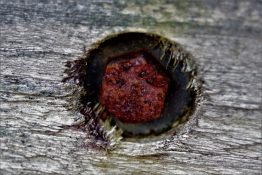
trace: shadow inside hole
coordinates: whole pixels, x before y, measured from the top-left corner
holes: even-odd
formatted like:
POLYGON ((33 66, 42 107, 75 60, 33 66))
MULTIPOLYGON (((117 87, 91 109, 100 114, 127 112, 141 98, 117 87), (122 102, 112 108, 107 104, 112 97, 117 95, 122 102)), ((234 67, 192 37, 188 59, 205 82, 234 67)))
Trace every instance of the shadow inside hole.
POLYGON ((190 55, 185 51, 176 43, 157 35, 134 32, 130 32, 128 33, 124 33, 109 37, 104 40, 94 48, 89 51, 88 58, 86 58, 86 68, 84 88, 86 93, 80 99, 82 104, 84 105, 90 102, 94 105, 99 103, 99 96, 100 90, 105 68, 108 62, 120 55, 134 52, 139 50, 144 52, 144 54, 150 54, 153 62, 154 62, 167 72, 171 80, 165 102, 165 107, 160 118, 153 121, 143 123, 131 124, 123 123, 113 117, 111 124, 115 124, 123 130, 123 136, 128 137, 136 135, 137 136, 143 136, 151 134, 157 135, 171 128, 174 123, 184 116, 194 111, 194 102, 196 98, 196 92, 191 84, 195 74, 195 69, 191 68, 193 63, 191 61, 190 55))

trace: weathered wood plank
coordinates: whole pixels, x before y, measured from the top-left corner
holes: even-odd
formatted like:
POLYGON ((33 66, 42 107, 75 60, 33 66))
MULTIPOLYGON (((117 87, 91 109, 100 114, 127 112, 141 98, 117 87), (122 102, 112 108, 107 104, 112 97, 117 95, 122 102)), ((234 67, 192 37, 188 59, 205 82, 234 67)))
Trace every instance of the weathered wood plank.
POLYGON ((261 60, 262 40, 262 4, 260 0, 218 1, 201 0, 193 1, 124 1, 114 2, 109 0, 89 1, 20 1, 0 0, 0 59, 1 63, 0 88, 1 97, 0 112, 0 133, 1 145, 0 174, 139 174, 261 174, 261 146, 262 140, 261 133, 262 125, 261 116, 262 64, 261 60), (122 31, 128 28, 141 28, 152 32, 161 33, 180 43, 193 54, 199 67, 199 75, 203 80, 203 88, 204 97, 191 120, 175 135, 168 135, 163 138, 147 142, 128 140, 124 140, 117 149, 109 153, 82 145, 89 140, 82 131, 62 128, 76 123, 75 118, 81 117, 65 108, 67 94, 61 81, 63 77, 64 65, 66 61, 74 59, 81 54, 84 47, 113 31, 122 31))

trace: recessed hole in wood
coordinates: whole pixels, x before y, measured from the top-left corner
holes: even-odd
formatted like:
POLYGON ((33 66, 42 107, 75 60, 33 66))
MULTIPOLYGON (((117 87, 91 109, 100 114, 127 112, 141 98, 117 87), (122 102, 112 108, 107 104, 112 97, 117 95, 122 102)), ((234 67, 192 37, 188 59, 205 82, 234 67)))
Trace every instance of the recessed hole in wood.
POLYGON ((97 142, 105 148, 113 148, 122 137, 144 137, 161 134, 170 129, 182 123, 192 114, 197 94, 196 75, 196 70, 195 65, 189 53, 182 49, 180 45, 161 36, 149 33, 130 32, 108 36, 103 40, 96 43, 81 56, 74 61, 68 62, 66 72, 67 76, 63 81, 73 88, 74 92, 69 100, 70 106, 79 111, 85 118, 84 126, 97 142))

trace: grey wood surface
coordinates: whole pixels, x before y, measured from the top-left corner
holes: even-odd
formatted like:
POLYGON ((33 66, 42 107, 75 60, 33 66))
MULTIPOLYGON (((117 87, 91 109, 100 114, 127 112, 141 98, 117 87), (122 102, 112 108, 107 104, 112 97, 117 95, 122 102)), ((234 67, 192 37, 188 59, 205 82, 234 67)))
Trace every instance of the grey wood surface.
POLYGON ((56 0, 45 1, 41 0, 0 0, 0 59, 1 63, 0 88, 0 139, 1 143, 0 162, 0 174, 262 174, 261 163, 262 163, 261 150, 262 141, 261 134, 262 121, 261 117, 262 67, 261 59, 262 53, 262 2, 258 0, 236 0, 232 1, 220 0, 205 0, 183 1, 176 0, 128 1, 94 0, 90 1, 56 0), (88 146, 90 141, 85 133, 80 130, 65 127, 76 123, 75 119, 81 116, 65 108, 67 93, 61 81, 63 77, 64 65, 66 61, 75 59, 83 53, 83 48, 112 32, 125 31, 130 29, 143 30, 161 34, 182 44, 184 48, 192 53, 199 67, 199 75, 203 81, 203 97, 200 101, 194 114, 186 125, 181 128, 177 134, 171 134, 147 142, 139 140, 123 140, 117 149, 107 152, 88 146))

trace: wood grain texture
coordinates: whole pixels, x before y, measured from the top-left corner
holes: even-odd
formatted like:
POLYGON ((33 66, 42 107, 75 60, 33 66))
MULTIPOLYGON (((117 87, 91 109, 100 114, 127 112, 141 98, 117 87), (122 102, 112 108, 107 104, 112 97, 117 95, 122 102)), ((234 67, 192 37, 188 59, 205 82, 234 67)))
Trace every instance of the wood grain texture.
POLYGON ((262 173, 261 165, 262 161, 261 151, 262 139, 261 135, 262 123, 261 116, 262 68, 262 4, 260 0, 237 0, 233 1, 219 0, 172 1, 168 0, 159 1, 155 0, 149 1, 116 1, 106 0, 88 1, 82 0, 76 1, 70 0, 64 1, 54 0, 50 1, 32 0, 19 1, 11 0, 0 0, 0 59, 1 63, 0 88, 0 137, 1 141, 0 164, 0 174, 258 174, 262 173), (87 134, 79 130, 64 127, 74 124, 79 115, 65 108, 67 92, 61 82, 66 61, 75 59, 82 54, 84 47, 111 32, 127 30, 129 28, 141 29, 162 34, 180 43, 185 48, 192 53, 199 67, 199 75, 203 81, 203 96, 194 114, 186 125, 182 127, 176 135, 172 134, 158 139, 146 142, 130 140, 123 140, 117 149, 109 153, 89 147, 83 146, 88 141, 87 134))

